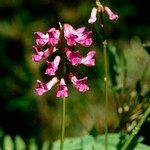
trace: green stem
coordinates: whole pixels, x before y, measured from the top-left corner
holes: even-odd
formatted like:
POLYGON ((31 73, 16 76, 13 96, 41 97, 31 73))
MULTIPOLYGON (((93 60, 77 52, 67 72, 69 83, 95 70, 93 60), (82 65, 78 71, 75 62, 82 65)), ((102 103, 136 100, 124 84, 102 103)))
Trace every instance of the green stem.
POLYGON ((105 85, 105 150, 109 149, 108 148, 108 68, 107 53, 107 42, 106 39, 103 43, 104 56, 105 70, 105 79, 104 77, 105 85))
POLYGON ((107 56, 108 58, 107 53, 107 41, 105 35, 104 23, 103 18, 103 14, 101 13, 100 12, 101 24, 103 39, 103 43, 102 41, 104 56, 104 61, 105 75, 104 79, 105 83, 105 150, 109 149, 108 148, 108 61, 107 56))
POLYGON ((139 122, 132 131, 132 133, 128 138, 128 139, 123 146, 121 150, 126 150, 129 145, 135 136, 136 136, 142 125, 150 113, 150 105, 149 105, 143 116, 139 122))
MULTIPOLYGON (((108 60, 107 56, 108 58, 107 53, 107 41, 105 35, 104 22, 103 18, 103 14, 104 13, 100 12, 101 25, 100 25, 101 27, 102 37, 99 33, 97 27, 95 27, 102 42, 104 55, 104 61, 105 75, 104 79, 105 83, 105 150, 108 150, 108 60)), ((101 7, 101 4, 99 0, 96 0, 96 5, 100 5, 98 6, 101 7)))
POLYGON ((65 103, 66 101, 65 96, 62 101, 62 105, 61 116, 61 137, 60 150, 63 150, 64 144, 64 140, 65 126, 65 103))

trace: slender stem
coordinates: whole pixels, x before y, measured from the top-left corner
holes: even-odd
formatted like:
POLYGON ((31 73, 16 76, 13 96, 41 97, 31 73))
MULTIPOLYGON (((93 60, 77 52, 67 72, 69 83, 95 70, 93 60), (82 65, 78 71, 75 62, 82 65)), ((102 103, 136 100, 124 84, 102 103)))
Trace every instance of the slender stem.
POLYGON ((143 116, 139 122, 132 131, 132 133, 128 138, 128 139, 123 146, 121 150, 126 150, 129 145, 135 136, 136 136, 142 125, 150 113, 150 105, 149 105, 143 116))
MULTIPOLYGON (((104 61, 105 75, 104 79, 105 83, 105 150, 108 150, 108 61, 107 56, 108 58, 107 53, 107 41, 105 35, 104 22, 103 18, 103 14, 104 13, 100 12, 101 28, 102 37, 100 34, 98 34, 102 42, 104 55, 104 61)), ((99 0, 96 0, 96 5, 101 8, 102 7, 103 7, 100 2, 99 0)), ((96 31, 98 30, 96 27, 96 31)))
POLYGON ((64 140, 65 126, 65 103, 66 101, 65 96, 62 101, 62 105, 61 116, 61 137, 60 150, 63 150, 64 144, 64 140))
POLYGON ((103 19, 103 15, 104 14, 100 13, 101 23, 102 33, 103 43, 102 41, 104 56, 104 61, 105 75, 104 79, 105 83, 105 150, 108 150, 108 61, 107 56, 108 58, 107 53, 107 41, 105 35, 104 23, 103 19))
POLYGON ((103 43, 104 56, 105 68, 105 79, 104 77, 105 85, 105 150, 109 149, 108 148, 108 69, 107 54, 107 44, 106 39, 103 43))

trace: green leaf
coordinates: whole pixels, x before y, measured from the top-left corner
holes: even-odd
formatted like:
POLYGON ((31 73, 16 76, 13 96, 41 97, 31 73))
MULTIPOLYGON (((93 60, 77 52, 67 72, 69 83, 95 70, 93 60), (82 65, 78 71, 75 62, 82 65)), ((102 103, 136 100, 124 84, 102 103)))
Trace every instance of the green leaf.
POLYGON ((90 136, 91 135, 87 135, 83 137, 81 142, 82 148, 84 150, 93 150, 94 144, 94 137, 90 136))
POLYGON ((49 141, 45 141, 42 146, 41 150, 49 150, 50 149, 50 145, 49 141))
POLYGON ((29 150, 38 150, 38 147, 36 143, 35 139, 31 138, 33 139, 30 139, 29 146, 29 150))
MULTIPOLYGON (((101 135, 100 135, 95 138, 90 135, 85 135, 84 137, 80 138, 66 138, 64 141, 64 150, 104 150, 105 148, 105 135, 103 134, 101 135)), ((121 147, 118 147, 118 143, 119 144, 121 139, 120 138, 120 134, 108 134, 108 149, 110 150, 114 150, 121 149, 121 147)), ((149 150, 150 148, 149 146, 139 143, 144 138, 137 138, 136 143, 134 150, 149 150)), ((59 150, 60 146, 59 148, 60 141, 57 141, 53 143, 53 145, 52 150, 59 150)))
POLYGON ((12 138, 8 135, 7 134, 4 138, 3 145, 3 149, 6 150, 14 150, 14 144, 12 138))
MULTIPOLYGON (((64 142, 64 150, 81 150, 81 139, 79 138, 66 138, 64 142)), ((57 141, 53 143, 53 147, 52 150, 56 150, 60 149, 60 140, 57 141)))
POLYGON ((15 139, 16 150, 25 150, 26 149, 26 145, 24 141, 20 136, 16 136, 15 139))

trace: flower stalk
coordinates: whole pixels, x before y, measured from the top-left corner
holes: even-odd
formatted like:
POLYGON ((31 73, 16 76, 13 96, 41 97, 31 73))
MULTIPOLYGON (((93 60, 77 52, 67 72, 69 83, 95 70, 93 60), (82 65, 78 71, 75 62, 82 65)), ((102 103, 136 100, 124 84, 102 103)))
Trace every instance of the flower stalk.
POLYGON ((106 39, 103 43, 104 58, 105 68, 105 75, 104 79, 105 83, 105 150, 109 149, 108 148, 108 67, 107 52, 107 42, 106 39))
POLYGON ((116 14, 112 11, 111 10, 108 6, 103 6, 100 1, 101 0, 96 0, 96 7, 95 7, 92 9, 90 17, 88 21, 89 24, 94 24, 97 20, 97 13, 101 14, 100 15, 101 25, 100 23, 102 33, 100 34, 102 35, 100 35, 98 30, 96 26, 95 26, 99 36, 102 42, 103 49, 104 55, 104 61, 105 75, 104 79, 105 83, 105 150, 109 149, 108 148, 108 66, 107 45, 107 41, 105 35, 104 25, 103 16, 104 13, 107 14, 108 17, 110 21, 116 21, 118 19, 118 15, 116 14))
POLYGON ((66 98, 64 97, 62 101, 62 105, 61 114, 61 137, 60 150, 63 150, 64 145, 64 141, 65 127, 65 116, 66 102, 66 98))
POLYGON ((107 41, 105 35, 104 22, 103 18, 103 14, 101 11, 100 16, 101 21, 102 35, 102 41, 103 39, 102 43, 104 56, 104 61, 105 75, 104 79, 105 85, 105 150, 108 150, 108 61, 107 56, 108 58, 107 53, 107 41))
POLYGON ((128 139, 123 146, 121 150, 126 150, 131 142, 132 142, 133 138, 136 136, 140 129, 142 125, 150 113, 150 105, 149 105, 144 114, 143 115, 143 116, 139 122, 132 131, 131 135, 128 137, 128 139))

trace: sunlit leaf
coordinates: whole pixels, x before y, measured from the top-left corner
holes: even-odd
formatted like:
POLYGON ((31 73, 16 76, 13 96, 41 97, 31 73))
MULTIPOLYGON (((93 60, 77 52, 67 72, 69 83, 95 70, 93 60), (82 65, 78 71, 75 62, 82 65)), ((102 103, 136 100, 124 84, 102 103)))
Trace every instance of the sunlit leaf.
POLYGON ((6 150, 14 150, 14 144, 12 139, 11 136, 7 135, 4 137, 3 145, 3 149, 6 150))
POLYGON ((25 150, 26 149, 26 145, 24 141, 20 136, 16 136, 15 139, 16 150, 25 150))

